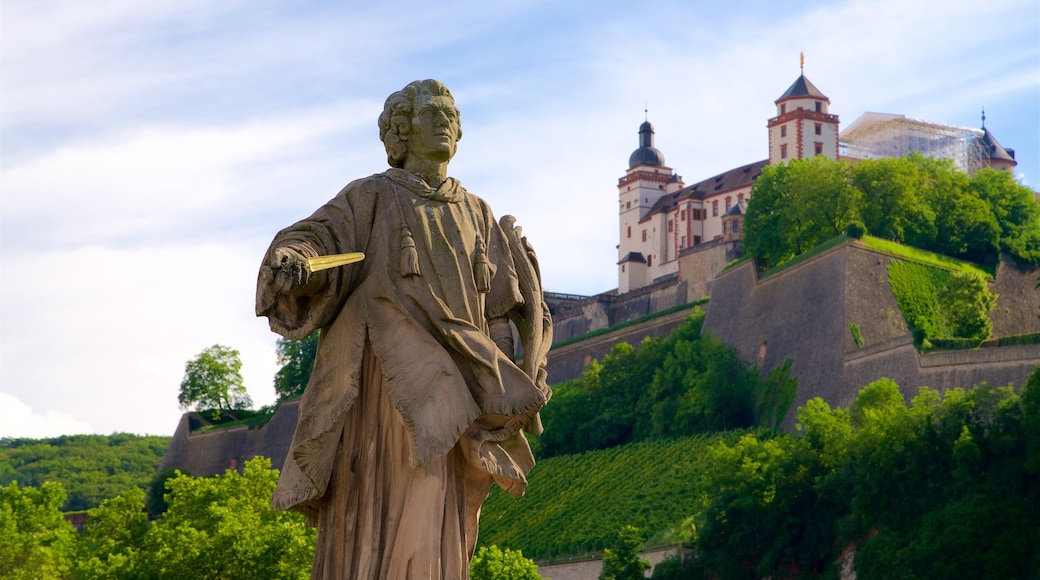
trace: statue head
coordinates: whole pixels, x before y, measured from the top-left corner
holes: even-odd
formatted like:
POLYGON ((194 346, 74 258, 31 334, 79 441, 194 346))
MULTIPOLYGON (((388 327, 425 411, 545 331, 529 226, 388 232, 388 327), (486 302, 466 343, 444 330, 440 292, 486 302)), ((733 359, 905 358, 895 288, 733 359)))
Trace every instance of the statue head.
MULTIPOLYGON (((420 103, 438 97, 447 98, 454 109, 454 99, 447 87, 438 81, 429 79, 410 83, 400 91, 395 92, 388 97, 378 120, 380 138, 387 152, 387 159, 390 166, 399 168, 403 166, 408 153, 408 138, 412 128, 412 121, 420 103)), ((462 132, 459 126, 455 142, 461 139, 462 132)), ((455 116, 458 120, 458 111, 455 107, 455 116)))

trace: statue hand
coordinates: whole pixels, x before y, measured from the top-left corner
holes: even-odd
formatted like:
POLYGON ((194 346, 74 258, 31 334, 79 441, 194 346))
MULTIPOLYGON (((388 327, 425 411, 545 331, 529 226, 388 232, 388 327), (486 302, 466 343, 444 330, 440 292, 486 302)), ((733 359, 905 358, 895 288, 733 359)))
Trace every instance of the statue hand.
POLYGON ((293 290, 307 284, 310 278, 310 271, 307 267, 305 257, 295 250, 285 247, 274 249, 268 264, 274 274, 273 284, 277 291, 283 293, 288 293, 293 290))

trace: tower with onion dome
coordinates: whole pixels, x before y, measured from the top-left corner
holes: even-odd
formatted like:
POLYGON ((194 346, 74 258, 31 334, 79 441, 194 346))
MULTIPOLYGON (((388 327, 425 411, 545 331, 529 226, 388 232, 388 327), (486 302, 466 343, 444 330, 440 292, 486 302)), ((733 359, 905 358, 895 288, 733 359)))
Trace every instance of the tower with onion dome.
POLYGON ((663 154, 654 146, 654 128, 647 119, 639 127, 639 146, 630 156, 628 169, 625 176, 619 179, 619 238, 618 253, 619 292, 623 293, 646 285, 651 282, 650 271, 653 265, 654 245, 663 242, 663 237, 654 224, 646 220, 651 210, 663 195, 679 190, 684 186, 680 177, 675 175, 672 169, 666 166, 663 154))

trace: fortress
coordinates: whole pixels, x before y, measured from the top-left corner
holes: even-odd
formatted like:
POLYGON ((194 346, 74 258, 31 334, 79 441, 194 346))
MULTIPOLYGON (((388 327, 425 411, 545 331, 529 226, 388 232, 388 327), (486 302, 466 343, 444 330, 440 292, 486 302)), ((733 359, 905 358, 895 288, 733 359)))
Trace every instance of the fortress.
MULTIPOLYGON (((629 168, 619 180, 618 289, 590 297, 549 293, 546 298, 553 313, 555 347, 549 354, 549 377, 551 384, 578 377, 591 360, 602 358, 619 341, 637 345, 646 336, 665 336, 683 321, 697 301, 710 295, 704 326, 764 373, 790 359, 799 390, 783 426, 793 430, 795 409, 817 395, 833 406, 847 406, 863 386, 884 376, 895 380, 909 398, 923 385, 939 389, 970 386, 985 381, 993 385, 1021 384, 1040 363, 1040 345, 987 346, 973 350, 918 353, 888 282, 886 267, 891 258, 851 240, 798 264, 761 277, 750 260, 724 271, 725 266, 740 256, 743 210, 763 166, 816 155, 854 160, 877 157, 898 157, 916 150, 927 156, 949 157, 966 173, 986 166, 1011 172, 1016 164, 1013 150, 1003 148, 988 130, 960 128, 893 115, 866 113, 842 132, 828 100, 803 74, 775 101, 778 115, 768 120, 769 159, 756 161, 686 186, 653 145, 654 127, 647 120, 639 127, 639 145, 629 158, 629 168), (862 345, 857 345, 849 329, 854 323, 861 331, 862 345)), ((176 468, 194 475, 209 475, 236 468, 255 455, 269 456, 275 468, 282 466, 296 422, 297 400, 283 403, 264 428, 235 427, 191 433, 192 413, 183 415, 160 468, 176 468)), ((1038 272, 1003 259, 990 288, 1000 298, 990 316, 995 337, 1040 332, 1038 272)))

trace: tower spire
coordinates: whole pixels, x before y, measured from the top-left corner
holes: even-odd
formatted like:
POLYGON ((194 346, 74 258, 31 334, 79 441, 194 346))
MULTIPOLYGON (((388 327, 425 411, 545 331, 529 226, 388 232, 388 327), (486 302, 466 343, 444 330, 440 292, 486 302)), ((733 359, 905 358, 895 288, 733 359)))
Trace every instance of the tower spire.
POLYGON ((804 74, 804 66, 805 62, 804 51, 800 51, 800 64, 801 74, 805 75, 804 74))
POLYGON ((982 109, 981 117, 982 125, 982 129, 985 129, 985 121, 986 119, 984 107, 982 109))

